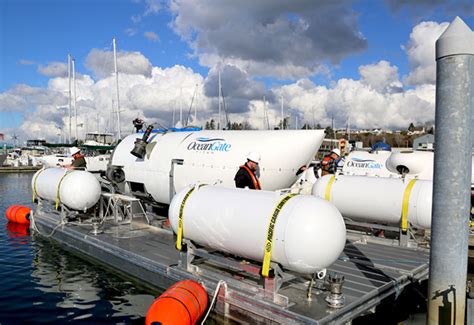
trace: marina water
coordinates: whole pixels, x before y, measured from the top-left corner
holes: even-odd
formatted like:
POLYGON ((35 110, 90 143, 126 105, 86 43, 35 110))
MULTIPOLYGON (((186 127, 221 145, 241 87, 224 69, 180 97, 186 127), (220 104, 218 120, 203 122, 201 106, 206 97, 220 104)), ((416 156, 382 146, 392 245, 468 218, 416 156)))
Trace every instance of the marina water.
POLYGON ((0 324, 36 323, 61 324, 68 322, 94 324, 143 324, 148 307, 159 293, 136 283, 99 266, 70 253, 52 242, 30 233, 25 228, 10 224, 6 221, 5 212, 10 205, 19 204, 33 207, 31 200, 31 179, 34 174, 0 174, 0 287, 2 288, 0 298, 0 324))

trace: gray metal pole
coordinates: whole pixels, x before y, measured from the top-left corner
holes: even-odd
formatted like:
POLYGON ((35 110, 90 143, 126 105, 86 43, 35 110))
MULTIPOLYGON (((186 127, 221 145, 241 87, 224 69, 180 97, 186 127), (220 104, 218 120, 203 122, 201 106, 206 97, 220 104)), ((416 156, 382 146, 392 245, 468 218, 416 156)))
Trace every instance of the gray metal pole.
POLYGON ((118 123, 117 130, 117 134, 118 138, 117 140, 121 141, 121 129, 120 108, 119 90, 118 73, 117 57, 116 46, 116 39, 114 36, 113 41, 113 49, 114 63, 114 67, 116 83, 116 90, 117 110, 117 125, 118 123))
POLYGON ((428 296, 428 324, 464 324, 465 314, 466 289, 470 204, 471 160, 472 149, 471 136, 471 115, 474 108, 474 32, 457 16, 436 43, 437 76, 436 93, 435 146, 433 196, 433 209, 431 235, 430 272, 428 296))
POLYGON ((77 119, 77 98, 76 85, 75 66, 75 59, 72 59, 72 70, 73 90, 73 94, 74 92, 73 99, 74 113, 75 123, 74 121, 75 127, 75 140, 78 141, 78 133, 77 126, 78 128, 77 119))
POLYGON ((72 109, 71 104, 72 106, 71 91, 71 56, 72 55, 68 54, 68 97, 69 117, 69 121, 68 126, 69 124, 68 133, 68 143, 70 144, 72 143, 71 138, 71 114, 72 109))

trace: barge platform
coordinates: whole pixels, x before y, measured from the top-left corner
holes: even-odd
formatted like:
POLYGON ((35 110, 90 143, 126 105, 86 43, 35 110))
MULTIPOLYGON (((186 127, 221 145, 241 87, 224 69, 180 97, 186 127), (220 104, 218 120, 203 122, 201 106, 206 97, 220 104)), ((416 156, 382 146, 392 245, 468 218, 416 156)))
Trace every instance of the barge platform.
POLYGON ((11 166, 0 166, 0 173, 33 173, 41 169, 43 167, 41 166, 21 166, 17 167, 11 166))
MULTIPOLYGON (((325 279, 283 271, 277 265, 273 265, 275 272, 273 278, 260 277, 258 263, 198 247, 189 242, 186 251, 180 252, 175 249, 175 237, 171 229, 163 226, 165 219, 149 219, 135 218, 124 224, 109 219, 99 225, 86 222, 63 222, 64 214, 41 204, 34 210, 31 227, 43 237, 52 239, 71 251, 76 252, 155 287, 163 289, 180 280, 189 279, 198 281, 204 285, 209 295, 216 291, 216 312, 232 320, 247 323, 321 324, 350 322, 360 316, 372 313, 377 305, 389 297, 397 297, 409 286, 418 284, 427 279, 429 267, 429 251, 422 248, 399 247, 393 240, 371 237, 349 232, 345 248, 338 260, 328 270, 325 279), (341 293, 332 308, 327 302, 333 293, 328 287, 327 276, 343 280, 341 293)), ((314 247, 315 254, 325 247, 314 247)))

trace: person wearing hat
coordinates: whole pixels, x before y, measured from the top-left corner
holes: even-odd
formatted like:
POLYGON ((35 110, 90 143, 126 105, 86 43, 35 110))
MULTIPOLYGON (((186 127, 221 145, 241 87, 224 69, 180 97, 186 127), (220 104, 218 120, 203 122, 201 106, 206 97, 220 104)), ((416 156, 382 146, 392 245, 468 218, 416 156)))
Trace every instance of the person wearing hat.
POLYGON ((247 156, 247 162, 239 168, 234 178, 235 183, 237 188, 244 188, 248 187, 250 189, 261 190, 260 182, 257 175, 258 167, 261 158, 259 152, 250 152, 247 156))
POLYGON ((331 153, 325 156, 324 157, 321 163, 322 176, 330 174, 335 174, 337 169, 338 161, 339 163, 341 153, 339 149, 336 148, 331 151, 331 153))
POLYGON ((71 147, 70 149, 70 153, 73 158, 74 159, 72 164, 66 167, 69 169, 76 169, 85 170, 87 166, 87 165, 86 161, 84 157, 80 152, 81 149, 77 147, 71 147))

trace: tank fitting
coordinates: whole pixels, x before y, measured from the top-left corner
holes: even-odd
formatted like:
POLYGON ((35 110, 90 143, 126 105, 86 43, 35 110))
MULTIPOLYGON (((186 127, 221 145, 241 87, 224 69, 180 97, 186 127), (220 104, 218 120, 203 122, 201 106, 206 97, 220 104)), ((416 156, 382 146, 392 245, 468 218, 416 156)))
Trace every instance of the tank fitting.
POLYGON ((330 272, 328 276, 328 280, 330 293, 328 295, 325 299, 328 304, 331 308, 340 308, 344 306, 345 301, 345 297, 342 292, 342 288, 344 281, 344 276, 340 276, 335 273, 330 272))

